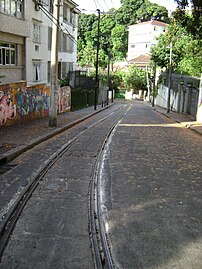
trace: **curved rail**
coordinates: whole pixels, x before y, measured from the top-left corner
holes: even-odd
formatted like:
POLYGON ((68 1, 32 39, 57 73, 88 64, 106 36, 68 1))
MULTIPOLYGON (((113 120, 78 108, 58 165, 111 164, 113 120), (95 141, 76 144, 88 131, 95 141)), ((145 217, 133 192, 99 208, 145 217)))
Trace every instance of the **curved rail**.
MULTIPOLYGON (((1 261, 4 251, 9 241, 9 239, 14 229, 19 217, 28 201, 37 187, 39 183, 50 169, 62 156, 73 144, 84 132, 90 128, 92 128, 97 125, 104 121, 114 114, 117 111, 114 111, 90 125, 79 133, 72 139, 65 144, 46 161, 38 170, 32 177, 30 182, 24 190, 16 201, 15 205, 10 213, 6 216, 5 224, 0 235, 0 261, 1 261)), ((93 245, 96 258, 96 264, 99 264, 100 250, 96 239, 93 245), (97 248, 96 246, 97 243, 97 248)), ((96 235, 97 223, 93 229, 91 233, 96 235)), ((106 139, 104 143, 100 152, 101 153, 103 149, 107 139, 106 139)), ((108 134, 112 132, 116 125, 114 125, 108 134)), ((91 194, 91 200, 93 200, 94 194, 91 194)), ((102 266, 103 263, 102 261, 99 266, 102 266)), ((100 159, 100 155, 99 153, 98 159, 100 159)), ((100 210, 95 209, 96 212, 100 210)), ((97 218, 101 220, 101 217, 97 218)), ((114 268, 112 267, 106 267, 109 268, 114 268)), ((96 166, 97 168, 98 160, 96 166)), ((94 241, 94 236, 92 236, 94 241)), ((92 185, 94 186, 94 182, 92 185)), ((119 110, 120 108, 116 109, 119 110)), ((97 267, 102 268, 104 267, 97 267)), ((101 225, 98 226, 101 227, 101 225)), ((107 256, 107 254, 104 255, 107 256)), ((103 231, 104 234, 104 229, 103 231)))
POLYGON ((90 206, 89 212, 90 224, 90 233, 92 242, 95 264, 97 269, 111 269, 115 268, 115 266, 111 254, 107 238, 107 234, 106 234, 102 211, 100 199, 100 186, 99 177, 98 177, 101 164, 101 159, 102 161, 105 148, 112 134, 112 133, 131 108, 131 105, 122 116, 121 115, 111 128, 106 136, 99 153, 95 165, 93 174, 92 179, 90 183, 90 191, 89 189, 90 197, 90 202, 89 206, 90 206))

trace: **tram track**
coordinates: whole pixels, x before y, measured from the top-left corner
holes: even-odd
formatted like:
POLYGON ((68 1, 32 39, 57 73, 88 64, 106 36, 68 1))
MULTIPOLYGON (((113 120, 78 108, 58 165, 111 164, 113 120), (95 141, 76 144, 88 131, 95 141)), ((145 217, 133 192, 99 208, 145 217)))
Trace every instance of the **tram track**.
MULTIPOLYGON (((33 174, 29 184, 25 188, 16 201, 14 206, 11 212, 7 215, 5 220, 4 218, 5 225, 4 225, 0 235, 0 260, 1 260, 5 249, 9 241, 9 239, 22 212, 27 203, 40 182, 51 168, 68 150, 78 139, 82 135, 86 132, 85 131, 95 127, 95 126, 100 124, 113 115, 118 111, 114 111, 95 122, 84 129, 65 144, 46 161, 37 171, 33 174)), ((90 192, 94 192, 90 194, 90 222, 93 222, 93 218, 98 218, 99 225, 93 227, 93 224, 90 225, 91 229, 91 234, 97 234, 97 229, 101 230, 101 241, 103 245, 102 248, 104 252, 105 257, 100 260, 100 258, 104 253, 100 253, 100 247, 97 246, 101 243, 92 236, 94 242, 93 244, 94 253, 96 257, 96 264, 97 268, 113 268, 113 261, 110 262, 110 253, 109 248, 107 251, 107 247, 104 229, 102 225, 103 220, 101 220, 101 210, 99 202, 99 190, 96 190, 97 180, 96 176, 99 168, 99 164, 102 153, 109 137, 112 132, 120 120, 127 113, 126 111, 123 115, 119 116, 118 120, 114 123, 110 130, 107 134, 98 155, 94 169, 93 175, 93 179, 91 179, 91 185, 90 192), (99 249, 98 253, 96 249, 99 249), (99 260, 101 261, 99 266, 99 260), (95 200, 97 201, 95 205, 95 200)), ((116 109, 120 111, 120 108, 116 109)))
POLYGON ((103 158, 105 148, 113 132, 120 122, 125 116, 131 108, 130 106, 123 115, 116 121, 107 134, 105 139, 99 152, 99 154, 95 164, 92 180, 90 182, 90 212, 89 216, 90 220, 90 233, 92 237, 92 241, 93 249, 95 260, 96 268, 99 269, 105 268, 106 269, 114 269, 115 267, 108 242, 102 211, 102 208, 100 198, 100 188, 99 173, 101 166, 101 161, 103 158))

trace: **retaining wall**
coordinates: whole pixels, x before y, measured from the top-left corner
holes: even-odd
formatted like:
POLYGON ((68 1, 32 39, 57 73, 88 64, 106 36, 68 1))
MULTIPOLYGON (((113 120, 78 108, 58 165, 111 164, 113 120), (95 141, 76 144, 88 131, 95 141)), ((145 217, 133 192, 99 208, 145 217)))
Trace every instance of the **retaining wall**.
MULTIPOLYGON (((49 116, 50 100, 50 88, 45 84, 39 84, 28 87, 25 81, 21 81, 16 83, 4 84, 0 84, 0 126, 5 125, 7 126, 21 123, 43 117, 49 116)), ((70 110, 70 104, 71 96, 70 87, 64 87, 59 90, 58 101, 58 112, 62 113, 70 110)))

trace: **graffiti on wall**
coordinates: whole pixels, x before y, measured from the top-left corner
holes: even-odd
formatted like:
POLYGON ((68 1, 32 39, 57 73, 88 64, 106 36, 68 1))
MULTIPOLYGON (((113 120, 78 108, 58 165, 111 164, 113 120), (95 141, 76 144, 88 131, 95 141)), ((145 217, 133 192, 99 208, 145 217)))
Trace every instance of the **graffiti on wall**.
POLYGON ((22 117, 31 114, 35 112, 44 112, 44 115, 48 115, 50 103, 50 97, 47 93, 46 91, 42 91, 40 88, 38 89, 34 87, 30 88, 24 87, 22 87, 17 89, 17 91, 15 95, 17 108, 17 113, 22 117))
MULTIPOLYGON (((27 87, 27 85, 25 81, 18 82, 9 84, 0 84, 0 125, 12 125, 12 124, 47 116, 49 115, 50 101, 50 88, 44 84, 40 84, 27 87)), ((58 112, 61 113, 65 112, 70 111, 71 103, 71 90, 69 86, 61 87, 58 94, 58 112)))
POLYGON ((65 112, 70 111, 71 106, 70 102, 71 98, 71 90, 69 86, 65 86, 65 87, 60 88, 59 94, 58 107, 58 112, 61 113, 65 112))
POLYGON ((4 93, 3 91, 0 91, 0 125, 4 125, 7 121, 7 119, 14 119, 16 115, 16 107, 15 103, 13 106, 12 102, 11 97, 9 93, 5 94, 4 93))
POLYGON ((0 87, 0 125, 9 125, 20 122, 41 117, 47 116, 49 115, 50 99, 50 90, 45 84, 41 84, 28 87, 27 86, 26 82, 15 82, 17 83, 5 84, 1 84, 0 87))

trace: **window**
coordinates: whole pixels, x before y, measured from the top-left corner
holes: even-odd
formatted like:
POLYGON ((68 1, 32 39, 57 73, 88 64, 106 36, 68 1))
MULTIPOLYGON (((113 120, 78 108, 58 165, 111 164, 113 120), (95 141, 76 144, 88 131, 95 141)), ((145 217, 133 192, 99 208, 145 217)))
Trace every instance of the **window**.
POLYGON ((51 50, 52 36, 52 28, 50 27, 48 27, 48 50, 51 50))
POLYGON ((4 43, 0 43, 0 65, 16 65, 16 45, 14 44, 4 43))
POLYGON ((39 24, 35 24, 34 22, 33 27, 33 42, 38 43, 42 42, 41 41, 41 26, 39 24))
POLYGON ((64 50, 70 53, 73 53, 74 49, 74 43, 73 39, 69 36, 66 36, 66 50, 64 50))
POLYGON ((33 80, 36 81, 40 81, 40 67, 41 67, 40 63, 36 62, 34 63, 33 64, 34 69, 33 80))
POLYGON ((23 8, 24 0, 0 0, 0 12, 14 16, 18 18, 22 18, 23 10, 23 8))
POLYGON ((67 5, 64 4, 63 11, 63 18, 66 22, 68 19, 68 10, 67 5))
POLYGON ((70 11, 70 23, 74 25, 75 25, 75 16, 74 11, 72 8, 70 11))

